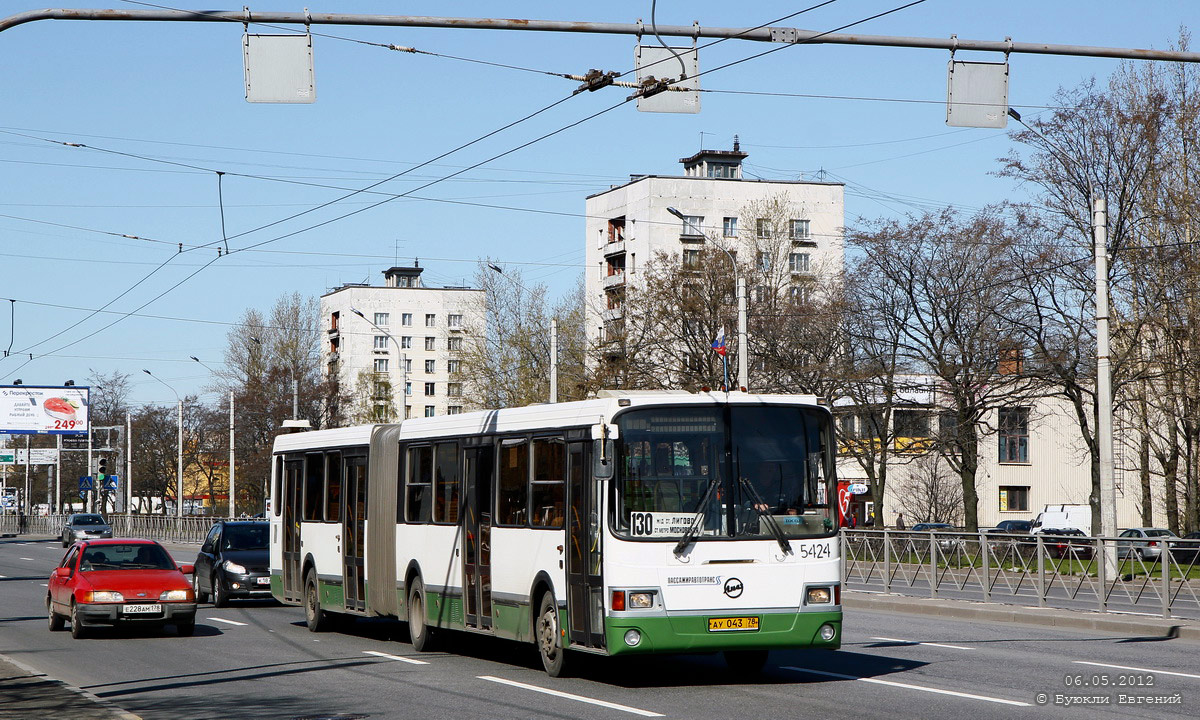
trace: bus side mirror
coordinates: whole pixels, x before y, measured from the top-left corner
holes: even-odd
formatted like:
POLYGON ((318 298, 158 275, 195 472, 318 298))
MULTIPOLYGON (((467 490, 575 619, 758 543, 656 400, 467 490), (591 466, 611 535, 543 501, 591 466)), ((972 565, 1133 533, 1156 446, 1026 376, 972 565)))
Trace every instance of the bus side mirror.
POLYGON ((611 440, 601 440, 599 439, 594 441, 595 445, 593 455, 593 476, 597 479, 605 480, 612 478, 615 465, 614 448, 614 442, 611 440))

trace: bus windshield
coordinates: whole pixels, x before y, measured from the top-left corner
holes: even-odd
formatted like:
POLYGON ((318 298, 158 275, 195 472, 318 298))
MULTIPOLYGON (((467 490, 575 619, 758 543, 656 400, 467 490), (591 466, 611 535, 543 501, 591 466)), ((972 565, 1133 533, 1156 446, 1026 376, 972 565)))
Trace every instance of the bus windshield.
POLYGON ((781 530, 788 538, 824 535, 834 530, 828 502, 832 469, 827 458, 829 445, 829 416, 821 410, 796 406, 762 405, 691 408, 633 409, 617 417, 619 436, 612 523, 617 534, 633 538, 679 539, 695 521, 699 524, 695 538, 769 538, 781 530))

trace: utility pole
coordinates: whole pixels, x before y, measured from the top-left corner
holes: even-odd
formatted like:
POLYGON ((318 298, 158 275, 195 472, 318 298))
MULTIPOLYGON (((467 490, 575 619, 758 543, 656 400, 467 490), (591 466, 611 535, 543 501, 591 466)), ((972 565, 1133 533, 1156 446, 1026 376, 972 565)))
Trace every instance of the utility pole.
POLYGON ((229 482, 228 493, 229 491, 229 516, 234 518, 236 509, 235 460, 235 433, 234 392, 231 388, 230 392, 229 419, 229 468, 228 472, 229 482))
POLYGON ((558 403, 558 328, 556 319, 551 319, 550 352, 551 357, 550 370, 550 394, 549 403, 558 403))
POLYGON ((748 365, 749 349, 748 344, 747 295, 745 277, 739 273, 737 279, 738 340, 739 344, 738 353, 738 389, 749 390, 748 365))
POLYGON ((126 458, 125 481, 125 495, 124 512, 129 515, 132 511, 133 505, 132 482, 132 433, 131 414, 127 410, 126 417, 126 458))
MULTIPOLYGON (((1101 535, 1110 538, 1116 536, 1116 500, 1113 455, 1113 413, 1110 356, 1106 202, 1098 187, 1093 192, 1093 223, 1096 295, 1097 369, 1097 440, 1099 448, 1101 535)), ((1105 577, 1115 578, 1117 565, 1115 545, 1105 544, 1105 577)))

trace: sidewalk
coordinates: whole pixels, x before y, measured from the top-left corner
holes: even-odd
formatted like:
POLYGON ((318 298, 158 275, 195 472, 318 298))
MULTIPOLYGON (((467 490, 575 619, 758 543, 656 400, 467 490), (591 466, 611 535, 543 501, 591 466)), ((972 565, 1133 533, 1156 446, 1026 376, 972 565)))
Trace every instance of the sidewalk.
POLYGON ((25 667, 13 659, 0 655, 0 720, 59 720, 63 718, 87 718, 91 720, 141 720, 138 716, 120 709, 82 690, 70 686, 25 667))
POLYGON ((1200 622, 1192 620, 1120 613, 1033 607, 961 600, 931 599, 919 597, 845 590, 843 594, 843 607, 848 615, 856 610, 893 612, 995 622, 1006 622, 1038 626, 1092 630, 1130 636, 1176 638, 1200 643, 1200 622))

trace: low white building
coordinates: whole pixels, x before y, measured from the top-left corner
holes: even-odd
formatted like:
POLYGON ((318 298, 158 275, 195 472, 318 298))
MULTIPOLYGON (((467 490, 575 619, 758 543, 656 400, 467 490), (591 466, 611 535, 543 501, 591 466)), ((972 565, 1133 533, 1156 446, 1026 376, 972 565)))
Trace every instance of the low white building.
POLYGON ((463 355, 477 341, 466 330, 464 319, 484 316, 485 291, 464 287, 429 288, 422 285, 420 277, 423 268, 414 263, 413 267, 394 267, 384 271, 385 285, 347 284, 320 297, 321 313, 326 333, 324 359, 327 376, 335 376, 342 390, 351 394, 360 418, 383 421, 411 417, 462 413, 464 402, 460 369, 463 355))

